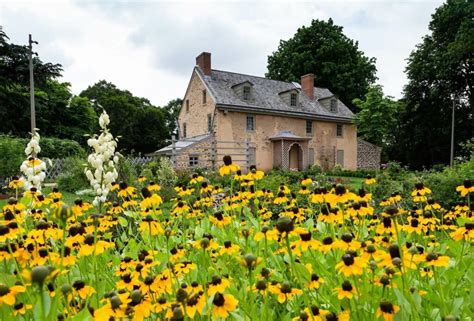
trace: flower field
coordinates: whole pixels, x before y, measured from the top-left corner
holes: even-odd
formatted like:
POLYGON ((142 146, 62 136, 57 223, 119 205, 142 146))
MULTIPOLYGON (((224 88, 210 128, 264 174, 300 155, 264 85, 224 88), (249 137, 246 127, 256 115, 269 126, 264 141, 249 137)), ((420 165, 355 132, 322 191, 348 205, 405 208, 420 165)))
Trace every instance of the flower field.
MULTIPOLYGON (((264 173, 254 167, 244 175, 227 155, 219 173, 225 178, 225 184, 216 184, 195 173, 186 183, 175 186, 176 198, 164 201, 153 177, 140 177, 135 182, 116 182, 114 141, 107 131, 107 118, 101 118, 102 134, 89 143, 96 151, 88 158, 92 169, 87 172, 93 188, 98 190, 94 204, 78 199, 72 204, 64 204, 60 190, 45 195, 40 192, 41 170, 31 170, 42 162, 31 154, 22 167, 27 178, 12 180, 10 186, 15 196, 0 211, 0 320, 281 320, 387 320, 472 320, 474 313, 474 278, 473 259, 474 223, 470 199, 474 193, 471 180, 461 181, 457 190, 464 201, 452 208, 444 208, 430 197, 432 187, 417 183, 409 199, 393 193, 377 204, 371 199, 371 191, 377 183, 375 179, 368 177, 359 191, 352 191, 340 184, 324 186, 308 177, 301 181, 299 189, 291 190, 283 184, 276 190, 268 190, 260 183, 264 173)), ((39 140, 39 136, 28 152, 34 152, 39 140)))

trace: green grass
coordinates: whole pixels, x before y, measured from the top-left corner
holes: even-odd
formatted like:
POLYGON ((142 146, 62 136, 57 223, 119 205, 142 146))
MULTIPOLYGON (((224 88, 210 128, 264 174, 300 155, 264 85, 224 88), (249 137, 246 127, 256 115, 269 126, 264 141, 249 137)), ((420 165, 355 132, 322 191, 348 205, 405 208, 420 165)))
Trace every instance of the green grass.
POLYGON ((364 178, 354 177, 348 177, 332 176, 328 176, 335 180, 337 182, 341 182, 341 183, 349 186, 352 190, 356 191, 360 189, 365 179, 364 178))

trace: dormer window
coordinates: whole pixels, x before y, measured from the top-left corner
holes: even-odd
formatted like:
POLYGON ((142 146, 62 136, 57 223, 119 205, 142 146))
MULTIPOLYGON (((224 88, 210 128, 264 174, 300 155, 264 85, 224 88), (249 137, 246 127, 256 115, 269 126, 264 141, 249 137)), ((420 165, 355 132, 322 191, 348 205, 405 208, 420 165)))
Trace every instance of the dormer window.
POLYGON ((297 106, 297 93, 291 93, 290 98, 290 106, 297 106))
POLYGON ((243 95, 242 99, 245 101, 246 101, 250 100, 251 92, 251 87, 249 86, 244 86, 243 89, 243 95))
POLYGON ((338 112, 337 111, 337 99, 333 98, 330 101, 330 111, 334 113, 338 112))

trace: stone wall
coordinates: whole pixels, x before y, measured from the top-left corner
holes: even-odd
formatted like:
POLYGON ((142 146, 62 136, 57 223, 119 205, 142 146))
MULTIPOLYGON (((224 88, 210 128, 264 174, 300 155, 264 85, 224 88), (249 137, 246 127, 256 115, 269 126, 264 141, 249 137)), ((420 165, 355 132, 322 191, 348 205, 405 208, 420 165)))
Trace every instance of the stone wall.
POLYGON ((189 159, 190 161, 190 156, 198 156, 198 165, 195 167, 204 168, 213 168, 213 159, 212 148, 213 140, 211 136, 209 138, 194 144, 177 152, 175 159, 175 169, 185 169, 190 168, 189 159))
POLYGON ((375 145, 361 139, 358 139, 357 150, 357 169, 379 169, 381 160, 381 148, 375 145))

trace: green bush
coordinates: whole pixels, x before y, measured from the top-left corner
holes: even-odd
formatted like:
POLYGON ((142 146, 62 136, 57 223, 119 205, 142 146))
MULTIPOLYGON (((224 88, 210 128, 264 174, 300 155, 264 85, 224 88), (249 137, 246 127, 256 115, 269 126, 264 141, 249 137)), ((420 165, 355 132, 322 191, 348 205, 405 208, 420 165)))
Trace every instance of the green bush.
POLYGON ((156 173, 156 178, 157 182, 161 187, 162 189, 160 193, 166 201, 171 198, 175 196, 174 186, 178 180, 178 176, 174 170, 170 160, 166 157, 162 157, 159 161, 158 166, 156 173))
POLYGON ((118 177, 117 181, 121 181, 126 182, 129 184, 133 184, 136 180, 138 176, 138 173, 135 167, 131 162, 130 160, 124 157, 120 157, 119 161, 116 167, 118 173, 118 177))
MULTIPOLYGON (((5 135, 0 135, 0 177, 10 176, 19 174, 19 168, 21 164, 26 157, 24 151, 29 140, 28 138, 21 138, 5 135)), ((75 141, 63 139, 42 137, 40 141, 40 145, 42 150, 38 157, 43 158, 64 158, 72 156, 85 156, 85 150, 75 141)))
POLYGON ((62 191, 70 192, 74 192, 85 189, 90 188, 89 181, 84 173, 84 169, 87 162, 83 159, 74 157, 70 157, 65 160, 63 167, 63 171, 56 180, 58 185, 58 188, 62 191))

